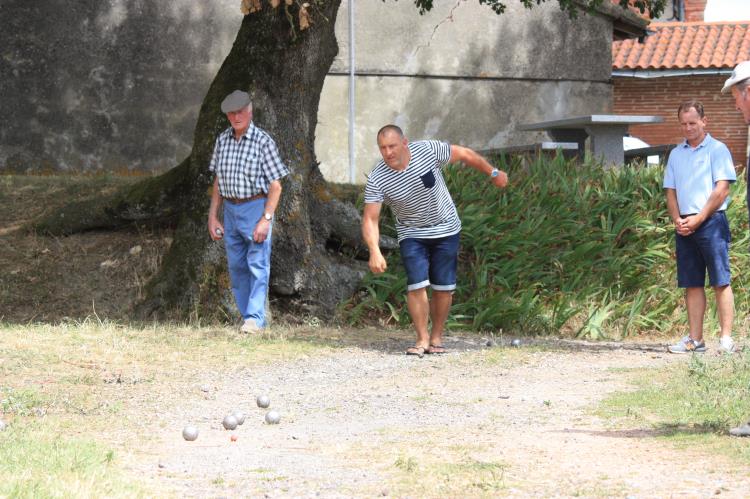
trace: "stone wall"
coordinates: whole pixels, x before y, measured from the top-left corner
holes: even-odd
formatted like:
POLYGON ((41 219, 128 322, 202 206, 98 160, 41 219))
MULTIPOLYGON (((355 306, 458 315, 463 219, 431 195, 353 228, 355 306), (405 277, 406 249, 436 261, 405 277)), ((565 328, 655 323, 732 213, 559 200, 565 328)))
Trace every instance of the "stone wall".
POLYGON ((0 4, 0 121, 0 168, 18 171, 46 169, 59 170, 162 170, 173 166, 189 154, 198 110, 209 85, 230 47, 240 23, 239 0, 216 0, 197 2, 189 0, 78 0, 74 2, 55 0, 3 0, 0 4))
MULTIPOLYGON (((204 94, 232 44, 241 20, 238 0, 189 1, 123 0, 80 0, 72 3, 58 0, 3 0, 0 4, 0 120, 0 169, 23 171, 45 169, 60 170, 161 171, 175 165, 189 154, 195 122, 204 94)), ((611 58, 612 20, 606 16, 582 14, 572 21, 552 2, 527 10, 516 2, 508 2, 508 11, 500 17, 474 0, 436 2, 435 10, 421 17, 410 1, 357 1, 356 5, 356 52, 355 181, 362 182, 378 156, 374 138, 377 128, 391 122, 401 125, 411 139, 436 138, 480 149, 538 141, 544 135, 517 131, 518 124, 579 114, 611 112, 611 58)), ((332 181, 349 181, 349 87, 348 0, 343 1, 336 28, 340 49, 322 92, 315 149, 324 175, 332 181)))
MULTIPOLYGON (((507 12, 499 17, 475 1, 437 2, 434 10, 422 17, 409 3, 376 2, 355 3, 355 89, 355 182, 361 182, 379 157, 374 135, 383 124, 394 123, 402 127, 410 139, 435 138, 479 149, 487 149, 542 140, 543 134, 516 131, 519 124, 568 116, 611 111, 611 57, 612 21, 600 15, 582 15, 572 21, 552 3, 525 9, 517 2, 508 2, 507 12)), ((336 28, 340 52, 326 81, 321 100, 315 151, 328 180, 347 182, 350 174, 348 96, 349 83, 348 2, 343 1, 336 28)))

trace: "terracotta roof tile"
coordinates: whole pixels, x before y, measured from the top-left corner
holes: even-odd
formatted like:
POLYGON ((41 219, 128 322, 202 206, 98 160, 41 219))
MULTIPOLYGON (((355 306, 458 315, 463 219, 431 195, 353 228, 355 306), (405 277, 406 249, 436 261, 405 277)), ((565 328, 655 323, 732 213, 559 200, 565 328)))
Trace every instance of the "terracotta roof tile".
POLYGON ((612 42, 613 69, 709 69, 732 68, 739 62, 750 59, 750 20, 738 22, 657 22, 649 24, 649 30, 655 33, 646 37, 642 44, 635 39, 612 42))

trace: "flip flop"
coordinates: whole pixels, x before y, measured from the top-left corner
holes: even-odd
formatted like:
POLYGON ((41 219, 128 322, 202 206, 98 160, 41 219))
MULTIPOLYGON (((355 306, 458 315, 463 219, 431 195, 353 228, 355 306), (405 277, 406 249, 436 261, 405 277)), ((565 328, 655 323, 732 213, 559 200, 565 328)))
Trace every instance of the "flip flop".
POLYGON ((406 349, 406 355, 415 355, 421 358, 423 357, 426 351, 425 348, 418 346, 411 346, 406 349))
POLYGON ((444 347, 443 345, 432 345, 432 343, 426 351, 427 354, 443 354, 447 353, 447 351, 444 347))

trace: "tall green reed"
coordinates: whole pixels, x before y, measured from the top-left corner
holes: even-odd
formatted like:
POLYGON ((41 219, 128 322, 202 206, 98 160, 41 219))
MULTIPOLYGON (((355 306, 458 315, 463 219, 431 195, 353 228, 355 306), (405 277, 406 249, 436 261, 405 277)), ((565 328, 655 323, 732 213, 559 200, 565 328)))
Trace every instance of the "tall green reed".
MULTIPOLYGON (((605 169, 596 163, 572 161, 560 157, 531 160, 496 158, 495 163, 510 173, 510 185, 502 192, 472 169, 455 165, 445 170, 445 177, 463 223, 458 283, 448 327, 488 331, 502 329, 523 334, 564 334, 590 338, 617 337, 653 331, 678 334, 685 326, 682 292, 676 288, 673 229, 667 213, 662 184, 663 166, 605 169)), ((402 325, 410 323, 405 304, 405 279, 397 252, 388 256, 389 275, 367 276, 362 293, 341 309, 352 324, 375 318, 402 325)), ((733 201, 728 212, 734 238, 731 254, 738 317, 743 318, 750 305, 741 272, 748 264, 748 232, 743 180, 732 186, 733 201)), ((712 309, 705 328, 718 327, 712 309)))

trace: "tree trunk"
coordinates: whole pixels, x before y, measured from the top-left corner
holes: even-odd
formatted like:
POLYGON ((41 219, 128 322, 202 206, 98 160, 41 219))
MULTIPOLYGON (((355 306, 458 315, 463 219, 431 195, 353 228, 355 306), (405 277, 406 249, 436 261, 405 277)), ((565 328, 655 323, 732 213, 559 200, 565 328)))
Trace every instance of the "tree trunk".
POLYGON ((356 290, 366 269, 364 262, 340 255, 332 246, 345 245, 355 248, 349 254, 356 254, 359 243, 359 215, 353 205, 336 198, 319 171, 314 152, 314 137, 320 95, 326 75, 338 50, 334 27, 340 0, 327 0, 313 5, 311 27, 301 32, 298 25, 299 5, 273 9, 264 1, 262 10, 245 16, 232 49, 215 78, 203 102, 195 131, 191 155, 179 165, 161 176, 143 181, 104 200, 68 206, 37 225, 37 229, 59 234, 102 228, 114 228, 135 222, 169 223, 176 227, 173 242, 159 272, 147 287, 147 298, 137 306, 138 317, 223 319, 235 317, 226 268, 223 244, 212 242, 207 233, 207 215, 212 179, 208 166, 216 135, 229 124, 220 110, 220 101, 234 89, 248 90, 253 101, 254 122, 272 135, 292 173, 283 181, 283 191, 274 226, 270 293, 274 306, 284 311, 326 320, 332 318, 337 304, 356 290))

